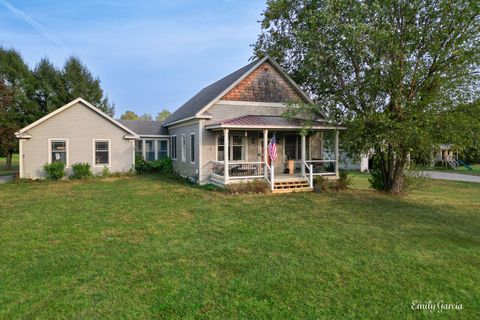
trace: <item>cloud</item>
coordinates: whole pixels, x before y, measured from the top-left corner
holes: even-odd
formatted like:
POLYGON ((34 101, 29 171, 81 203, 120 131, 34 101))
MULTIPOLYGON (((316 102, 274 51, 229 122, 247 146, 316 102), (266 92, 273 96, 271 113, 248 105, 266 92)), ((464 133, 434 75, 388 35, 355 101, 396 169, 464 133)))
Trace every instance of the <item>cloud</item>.
POLYGON ((0 4, 4 5, 6 8, 16 16, 32 27, 43 36, 51 41, 63 49, 68 50, 67 46, 59 39, 48 32, 46 28, 41 24, 31 17, 22 11, 13 6, 11 3, 6 0, 0 0, 0 4))

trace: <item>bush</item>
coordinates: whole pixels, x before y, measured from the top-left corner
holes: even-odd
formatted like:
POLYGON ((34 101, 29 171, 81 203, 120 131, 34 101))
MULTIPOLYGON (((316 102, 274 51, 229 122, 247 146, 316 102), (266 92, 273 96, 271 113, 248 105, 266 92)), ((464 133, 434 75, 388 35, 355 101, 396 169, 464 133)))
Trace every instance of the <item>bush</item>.
POLYGON ((226 188, 227 191, 234 194, 259 193, 267 193, 270 189, 270 187, 268 183, 264 181, 258 180, 254 181, 243 182, 228 185, 226 188))
POLYGON ((57 180, 58 180, 64 177, 65 173, 65 164, 62 162, 53 162, 50 164, 46 163, 43 168, 46 173, 48 179, 57 180))
POLYGON ((351 185, 353 182, 353 177, 349 175, 347 170, 340 170, 339 173, 339 178, 337 181, 336 179, 335 188, 337 191, 342 190, 346 190, 350 184, 351 185))
POLYGON ((102 177, 107 177, 111 176, 111 174, 109 168, 107 166, 104 166, 103 170, 102 168, 102 177))
POLYGON ((319 192, 328 192, 331 187, 331 182, 327 179, 321 176, 318 176, 314 178, 314 191, 319 192))
POLYGON ((91 168, 89 163, 76 163, 72 165, 72 167, 73 173, 72 178, 77 179, 86 179, 92 177, 92 173, 91 168))
POLYGON ((173 172, 173 166, 171 158, 166 158, 158 160, 150 161, 146 161, 140 157, 136 157, 135 164, 135 172, 139 174, 146 173, 159 173, 164 174, 173 172))

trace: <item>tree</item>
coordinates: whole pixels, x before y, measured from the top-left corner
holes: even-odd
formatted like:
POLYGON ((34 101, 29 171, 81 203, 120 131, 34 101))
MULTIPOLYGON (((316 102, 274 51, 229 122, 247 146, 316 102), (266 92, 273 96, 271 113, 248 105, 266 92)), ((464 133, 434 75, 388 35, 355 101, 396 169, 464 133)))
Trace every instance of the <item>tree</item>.
MULTIPOLYGON (((352 156, 364 154, 373 149, 378 163, 380 182, 377 186, 384 191, 396 193, 404 189, 405 173, 411 153, 427 154, 440 143, 453 143, 463 148, 478 140, 479 130, 468 129, 476 138, 468 136, 461 131, 470 125, 479 126, 480 121, 466 120, 462 108, 478 108, 479 86, 480 33, 479 2, 463 0, 453 2, 444 0, 430 1, 372 0, 368 2, 344 0, 332 1, 305 0, 293 1, 269 0, 262 24, 262 32, 254 46, 255 56, 262 56, 267 53, 274 57, 316 101, 317 107, 290 106, 289 114, 307 110, 318 115, 324 109, 331 120, 347 125, 344 145, 352 156)), ((479 111, 472 119, 480 120, 479 111)))
POLYGON ((34 100, 38 105, 43 115, 47 114, 69 102, 63 84, 62 74, 47 58, 43 58, 36 66, 33 73, 35 84, 34 100))
POLYGON ((166 109, 163 109, 160 113, 159 111, 156 117, 156 121, 161 122, 162 122, 168 118, 170 116, 171 112, 166 109))
POLYGON ((134 112, 132 111, 128 111, 128 110, 123 114, 121 115, 120 119, 125 120, 137 120, 139 119, 138 115, 134 112))
POLYGON ((80 97, 84 98, 102 111, 111 116, 114 116, 114 105, 110 104, 100 85, 100 81, 98 77, 95 78, 84 64, 76 57, 70 57, 65 63, 62 74, 64 84, 65 96, 64 100, 70 101, 80 97))
POLYGON ((142 114, 139 118, 139 120, 150 121, 154 120, 153 119, 151 115, 147 113, 142 114))
POLYGON ((0 47, 0 153, 6 154, 6 169, 10 171, 11 167, 12 154, 17 148, 17 141, 14 133, 29 123, 37 119, 39 114, 38 107, 31 98, 34 92, 33 81, 33 77, 28 67, 21 56, 16 50, 10 49, 5 49, 0 47))

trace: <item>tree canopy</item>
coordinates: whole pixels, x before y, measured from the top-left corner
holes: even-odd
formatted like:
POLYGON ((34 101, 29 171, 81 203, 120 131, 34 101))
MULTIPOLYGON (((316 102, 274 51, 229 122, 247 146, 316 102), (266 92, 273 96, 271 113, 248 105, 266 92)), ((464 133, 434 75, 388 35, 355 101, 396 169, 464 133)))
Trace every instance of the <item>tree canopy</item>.
POLYGON ((120 119, 125 120, 138 120, 139 118, 139 117, 135 112, 127 110, 127 111, 120 116, 120 119))
POLYGON ((156 117, 156 121, 161 122, 162 122, 168 118, 170 116, 171 112, 166 109, 163 109, 160 113, 159 111, 156 117))
MULTIPOLYGON (((262 31, 254 47, 254 54, 259 57, 268 54, 275 58, 306 91, 312 95, 318 105, 307 110, 319 114, 324 110, 331 119, 348 127, 342 143, 351 155, 359 155, 374 150, 380 179, 380 189, 397 193, 403 190, 405 171, 410 156, 417 154, 429 154, 434 147, 441 143, 455 143, 459 148, 479 144, 479 80, 480 2, 467 0, 451 1, 442 0, 428 1, 424 0, 412 1, 390 0, 357 1, 341 0, 332 1, 304 0, 294 1, 268 0, 262 23, 262 31)), ((291 106, 290 114, 307 108, 291 106)))

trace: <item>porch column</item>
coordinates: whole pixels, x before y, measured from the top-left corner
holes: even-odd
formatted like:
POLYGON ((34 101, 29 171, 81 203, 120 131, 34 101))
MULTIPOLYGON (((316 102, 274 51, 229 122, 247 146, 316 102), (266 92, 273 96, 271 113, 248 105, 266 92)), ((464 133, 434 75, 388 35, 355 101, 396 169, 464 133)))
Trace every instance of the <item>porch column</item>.
POLYGON ((335 173, 337 177, 339 174, 339 132, 337 129, 335 132, 335 173))
POLYGON ((301 136, 301 162, 302 160, 301 167, 301 172, 302 176, 305 175, 305 167, 304 163, 306 160, 306 137, 303 133, 301 136))
MULTIPOLYGON (((264 163, 268 163, 268 129, 264 129, 263 132, 263 151, 264 163)), ((268 174, 266 166, 263 167, 265 167, 264 174, 265 179, 269 178, 268 177, 268 174)))
POLYGON ((146 142, 144 138, 142 141, 142 155, 144 160, 146 160, 146 142))
POLYGON ((229 129, 225 128, 224 131, 224 178, 225 182, 229 180, 229 129))

